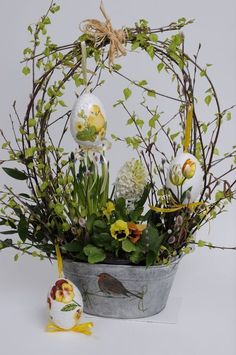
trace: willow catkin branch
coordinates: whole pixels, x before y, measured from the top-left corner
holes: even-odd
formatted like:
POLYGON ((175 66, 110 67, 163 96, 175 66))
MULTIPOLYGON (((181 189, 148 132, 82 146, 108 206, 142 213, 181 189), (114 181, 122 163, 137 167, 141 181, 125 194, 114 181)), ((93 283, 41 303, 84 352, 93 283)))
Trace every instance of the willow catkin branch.
MULTIPOLYGON (((201 246, 205 247, 209 247, 207 248, 212 249, 228 250, 236 250, 236 247, 235 246, 233 247, 220 246, 211 244, 212 243, 204 242, 205 243, 201 246)), ((191 242, 188 244, 198 245, 198 242, 191 242)))

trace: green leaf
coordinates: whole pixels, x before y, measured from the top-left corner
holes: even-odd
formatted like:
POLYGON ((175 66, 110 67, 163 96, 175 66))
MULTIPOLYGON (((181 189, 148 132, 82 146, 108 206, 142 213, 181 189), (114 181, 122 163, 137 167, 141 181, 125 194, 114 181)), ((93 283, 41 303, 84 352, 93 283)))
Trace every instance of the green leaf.
POLYGON ((164 64, 165 63, 161 62, 157 65, 157 69, 160 74, 161 70, 164 68, 164 64))
POLYGON ((158 41, 158 37, 155 33, 151 33, 149 37, 150 41, 154 42, 155 43, 159 42, 158 41))
POLYGON ((46 17, 43 19, 43 23, 46 25, 51 24, 51 21, 49 17, 46 17))
POLYGON ((35 126, 37 121, 33 118, 32 118, 28 120, 28 126, 30 127, 34 127, 35 126))
POLYGON ((29 233, 28 232, 29 227, 28 222, 25 217, 26 216, 22 215, 18 224, 18 233, 20 238, 24 243, 27 238, 29 233))
POLYGON ((138 82, 139 87, 140 86, 144 86, 148 84, 149 83, 145 80, 142 80, 138 82))
POLYGON ((32 26, 30 24, 27 29, 28 29, 28 30, 32 35, 33 29, 32 31, 32 26))
POLYGON ((122 66, 118 64, 113 64, 113 70, 118 71, 122 68, 122 66))
POLYGON ((206 99, 204 100, 207 105, 209 106, 211 102, 212 98, 212 95, 208 95, 204 98, 206 99))
POLYGON ((54 206, 54 210, 55 212, 58 216, 62 216, 63 214, 64 209, 64 205, 59 203, 58 203, 54 206))
POLYGON ((64 246, 63 246, 67 251, 72 252, 79 252, 81 249, 82 248, 80 243, 78 241, 74 240, 72 242, 64 244, 64 246))
POLYGON ((231 112, 227 112, 226 118, 228 121, 231 120, 232 117, 231 112))
POLYGON ((31 49, 27 47, 27 48, 24 49, 23 54, 25 55, 33 53, 32 52, 32 50, 31 49))
POLYGON ((131 47, 131 51, 135 51, 140 45, 140 44, 137 40, 136 42, 132 43, 131 47))
POLYGON ((124 239, 122 242, 122 248, 124 251, 129 253, 135 251, 136 249, 135 245, 128 239, 124 239))
POLYGON ((204 247, 206 244, 206 242, 202 240, 198 240, 198 244, 197 242, 198 247, 204 247))
POLYGON ((14 259, 15 263, 19 258, 19 254, 15 254, 14 259))
POLYGON ((208 125, 204 123, 203 122, 201 126, 204 133, 206 133, 208 129, 208 125))
POLYGON ((154 115, 149 121, 149 126, 152 128, 156 128, 156 122, 159 118, 159 116, 158 115, 154 115))
POLYGON ((126 124, 129 125, 130 125, 134 123, 134 119, 135 118, 131 117, 128 119, 126 124))
POLYGON ((86 256, 88 256, 88 262, 92 264, 96 263, 101 262, 105 259, 106 255, 103 249, 96 247, 91 244, 88 244, 83 250, 86 256))
POLYGON ((60 5, 54 4, 50 7, 50 12, 54 14, 55 13, 60 10, 60 5))
POLYGON ((155 54, 154 49, 155 48, 151 45, 149 45, 146 49, 147 52, 152 60, 153 60, 155 54))
POLYGON ((128 87, 123 90, 123 91, 125 99, 126 100, 131 96, 132 92, 128 87))
POLYGON ((97 230, 95 231, 103 231, 107 229, 107 225, 104 221, 100 220, 96 220, 93 225, 93 228, 97 230))
POLYGON ((67 106, 63 100, 59 100, 58 103, 63 107, 67 107, 67 106))
POLYGON ((175 133, 174 133, 170 135, 171 140, 174 141, 176 137, 179 137, 177 136, 181 133, 179 132, 175 133))
POLYGON ((26 67, 23 67, 22 72, 24 75, 28 75, 30 72, 30 68, 28 66, 24 66, 26 67))
POLYGON ((152 251, 157 255, 158 252, 164 237, 164 234, 160 235, 156 227, 149 225, 146 229, 140 240, 139 245, 149 252, 150 251, 152 251))
POLYGON ((136 251, 135 251, 130 254, 130 258, 129 258, 131 262, 135 264, 139 264, 141 261, 145 259, 145 257, 141 250, 137 247, 136 251))
POLYGON ((223 191, 218 191, 215 195, 215 200, 218 201, 225 198, 225 195, 223 191))
POLYGON ((1 231, 1 234, 6 235, 16 234, 17 232, 17 230, 8 230, 6 231, 1 231))
POLYGON ((10 168, 3 168, 3 169, 7 175, 8 175, 13 178, 17 180, 26 180, 28 178, 26 174, 23 172, 15 168, 14 169, 10 168))
POLYGON ((144 121, 142 119, 138 119, 135 121, 138 126, 142 128, 144 124, 144 121))
POLYGON ((147 95, 151 97, 154 97, 155 99, 156 95, 155 91, 151 90, 148 90, 148 91, 147 95))
POLYGON ((151 251, 146 255, 146 266, 148 267, 154 265, 156 261, 156 257, 157 257, 155 252, 151 251))
POLYGON ((93 224, 96 218, 96 216, 97 215, 93 214, 89 216, 88 217, 86 223, 86 227, 89 233, 91 234, 93 230, 93 224))
POLYGON ((68 304, 64 306, 61 310, 61 311, 66 312, 71 311, 77 308, 79 306, 77 304, 73 303, 69 304, 68 304))
POLYGON ((107 232, 103 233, 104 232, 96 234, 97 233, 95 233, 91 235, 91 241, 98 247, 100 247, 108 251, 108 250, 111 251, 112 249, 112 244, 111 246, 112 240, 113 239, 110 234, 110 233, 107 232))
POLYGON ((202 77, 206 76, 206 70, 201 70, 200 73, 201 78, 202 77))

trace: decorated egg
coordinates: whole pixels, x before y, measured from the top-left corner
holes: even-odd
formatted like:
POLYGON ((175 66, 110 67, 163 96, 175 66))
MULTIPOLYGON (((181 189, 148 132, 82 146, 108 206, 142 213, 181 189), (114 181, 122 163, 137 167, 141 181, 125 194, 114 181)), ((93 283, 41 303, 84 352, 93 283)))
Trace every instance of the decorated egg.
POLYGON ((196 202, 203 188, 203 180, 204 174, 199 162, 195 156, 189 153, 181 153, 174 158, 171 163, 167 173, 166 185, 174 194, 178 199, 179 202, 186 203, 196 202))
POLYGON ((47 300, 49 309, 49 315, 52 322, 59 327, 65 329, 70 329, 78 324, 83 311, 83 303, 81 294, 77 287, 69 280, 65 278, 61 278, 56 280, 55 284, 51 288, 48 294, 47 300))
POLYGON ((107 125, 105 112, 102 103, 94 94, 86 93, 78 98, 73 107, 70 118, 70 123, 71 133, 76 142, 81 146, 92 147, 99 145, 104 138, 106 133, 106 127, 107 125))

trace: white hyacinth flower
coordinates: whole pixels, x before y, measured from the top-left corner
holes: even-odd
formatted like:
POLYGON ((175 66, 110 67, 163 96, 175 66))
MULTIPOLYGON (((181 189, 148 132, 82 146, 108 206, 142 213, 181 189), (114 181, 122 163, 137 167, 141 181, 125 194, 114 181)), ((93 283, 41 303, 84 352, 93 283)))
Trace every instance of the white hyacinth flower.
POLYGON ((115 192, 116 198, 122 197, 126 199, 127 203, 127 208, 132 211, 133 207, 133 203, 141 198, 144 191, 144 189, 147 184, 148 180, 148 176, 147 171, 141 161, 133 158, 132 160, 126 162, 122 167, 119 172, 115 182, 115 192))

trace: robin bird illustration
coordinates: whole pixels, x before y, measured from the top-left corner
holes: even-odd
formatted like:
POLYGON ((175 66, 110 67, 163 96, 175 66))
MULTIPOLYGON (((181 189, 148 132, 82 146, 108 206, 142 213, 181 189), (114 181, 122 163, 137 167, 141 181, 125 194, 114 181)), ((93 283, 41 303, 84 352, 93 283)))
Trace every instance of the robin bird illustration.
POLYGON ((142 299, 142 296, 138 294, 136 294, 126 289, 122 283, 117 279, 109 274, 105 273, 102 273, 98 275, 98 285, 101 291, 104 293, 111 295, 123 295, 127 297, 131 297, 132 296, 142 299))

